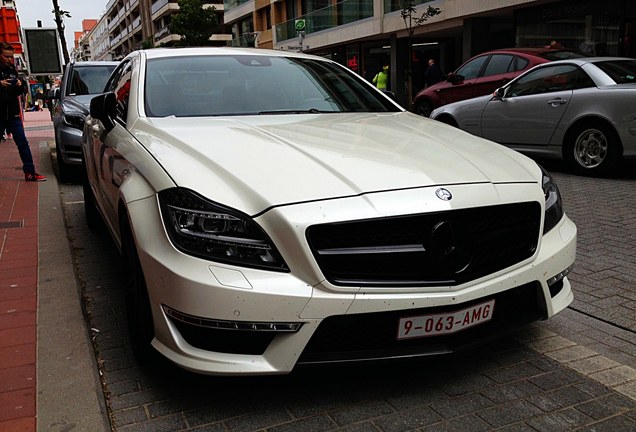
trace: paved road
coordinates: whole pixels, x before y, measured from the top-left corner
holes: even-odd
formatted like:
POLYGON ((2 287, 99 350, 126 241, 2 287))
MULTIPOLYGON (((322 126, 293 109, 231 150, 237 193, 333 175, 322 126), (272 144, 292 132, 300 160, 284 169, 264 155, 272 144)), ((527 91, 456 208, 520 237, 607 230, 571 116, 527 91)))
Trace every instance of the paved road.
POLYGON ((311 431, 503 431, 636 431, 636 253, 634 248, 636 233, 636 169, 631 165, 610 179, 596 179, 574 176, 559 170, 559 165, 546 163, 557 179, 565 202, 566 211, 579 227, 579 254, 572 276, 576 299, 572 307, 550 320, 461 357, 420 361, 409 364, 304 370, 283 377, 221 378, 192 375, 160 360, 153 369, 140 369, 133 360, 126 332, 121 273, 116 250, 105 232, 89 232, 85 226, 81 188, 75 185, 59 185, 76 270, 94 343, 111 427, 116 431, 306 432, 311 431))

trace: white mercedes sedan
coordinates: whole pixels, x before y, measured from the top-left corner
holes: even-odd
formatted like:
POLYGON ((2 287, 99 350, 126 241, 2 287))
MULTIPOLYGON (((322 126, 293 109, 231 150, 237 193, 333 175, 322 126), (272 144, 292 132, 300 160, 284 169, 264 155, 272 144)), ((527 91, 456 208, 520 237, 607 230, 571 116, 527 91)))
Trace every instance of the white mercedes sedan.
POLYGON ((549 319, 574 299, 567 275, 575 261, 577 228, 564 213, 558 188, 547 172, 523 155, 460 130, 404 111, 392 100, 356 74, 333 61, 309 55, 259 49, 219 48, 148 49, 129 54, 112 74, 104 94, 93 98, 83 134, 85 211, 88 224, 95 227, 102 217, 120 250, 130 279, 126 295, 132 348, 140 361, 152 360, 155 350, 186 370, 215 375, 284 374, 304 365, 407 358, 455 353, 538 320, 549 319))

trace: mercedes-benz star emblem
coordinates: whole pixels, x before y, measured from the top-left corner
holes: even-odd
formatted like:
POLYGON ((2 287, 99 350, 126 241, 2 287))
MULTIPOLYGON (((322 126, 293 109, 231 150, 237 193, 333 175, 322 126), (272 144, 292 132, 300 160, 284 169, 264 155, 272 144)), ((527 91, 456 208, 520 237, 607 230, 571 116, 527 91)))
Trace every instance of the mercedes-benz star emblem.
POLYGON ((471 238, 467 232, 458 224, 454 224, 449 221, 440 221, 431 230, 430 237, 431 255, 435 261, 441 268, 454 274, 459 274, 468 268, 472 261, 474 252, 471 238))
POLYGON ((451 192, 444 188, 438 188, 435 193, 438 198, 445 201, 449 201, 453 198, 451 192))

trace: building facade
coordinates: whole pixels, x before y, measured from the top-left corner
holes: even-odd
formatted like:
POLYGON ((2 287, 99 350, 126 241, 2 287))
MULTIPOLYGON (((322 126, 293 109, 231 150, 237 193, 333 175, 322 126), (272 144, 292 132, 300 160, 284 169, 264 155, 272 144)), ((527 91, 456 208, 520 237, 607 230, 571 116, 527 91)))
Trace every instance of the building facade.
MULTIPOLYGON (((385 65, 390 65, 390 88, 402 105, 407 106, 407 76, 411 73, 416 92, 429 57, 435 59, 444 72, 451 72, 472 56, 490 49, 510 47, 544 46, 555 40, 565 47, 591 53, 636 57, 636 3, 632 0, 482 0, 414 0, 415 18, 429 7, 439 8, 440 13, 418 26, 409 26, 402 17, 403 0, 205 0, 205 7, 214 7, 224 27, 221 34, 213 35, 211 39, 219 45, 247 46, 308 52, 333 59, 370 79, 385 65)), ((170 31, 171 16, 179 10, 178 0, 109 0, 103 17, 88 36, 92 58, 99 60, 117 60, 136 49, 154 46, 170 46, 181 38, 170 31)))
POLYGON ((597 54, 620 55, 636 57, 636 45, 632 42, 636 34, 636 3, 632 0, 485 0, 476 1, 456 0, 417 0, 412 2, 420 15, 429 6, 439 8, 441 12, 410 32, 402 17, 403 0, 225 0, 224 21, 231 27, 234 44, 245 45, 257 35, 255 45, 259 47, 303 51, 334 59, 370 79, 386 64, 390 65, 391 88, 399 102, 405 105, 407 101, 406 78, 410 70, 413 74, 413 81, 417 83, 428 59, 433 57, 445 72, 452 71, 473 55, 490 49, 527 46, 544 46, 555 40, 565 47, 597 54))
MULTIPOLYGON (((173 34, 170 30, 170 23, 172 15, 179 10, 178 0, 111 0, 107 3, 105 17, 109 45, 109 54, 100 54, 99 59, 109 57, 116 60, 122 58, 131 51, 142 48, 162 46, 170 46, 181 39, 179 35, 173 34)), ((220 23, 224 23, 222 17, 224 6, 222 0, 204 0, 204 8, 214 7, 220 23)), ((219 45, 226 45, 231 42, 231 34, 212 34, 211 40, 219 45)))

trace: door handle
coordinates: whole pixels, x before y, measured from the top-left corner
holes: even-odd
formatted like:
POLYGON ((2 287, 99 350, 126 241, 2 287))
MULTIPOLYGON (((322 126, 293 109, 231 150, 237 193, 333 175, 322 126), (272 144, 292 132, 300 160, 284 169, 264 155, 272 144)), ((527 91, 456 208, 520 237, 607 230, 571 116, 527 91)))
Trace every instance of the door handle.
POLYGON ((549 104, 556 107, 558 105, 562 105, 568 102, 567 101, 566 99, 565 99, 560 98, 556 99, 553 99, 547 102, 549 104))

